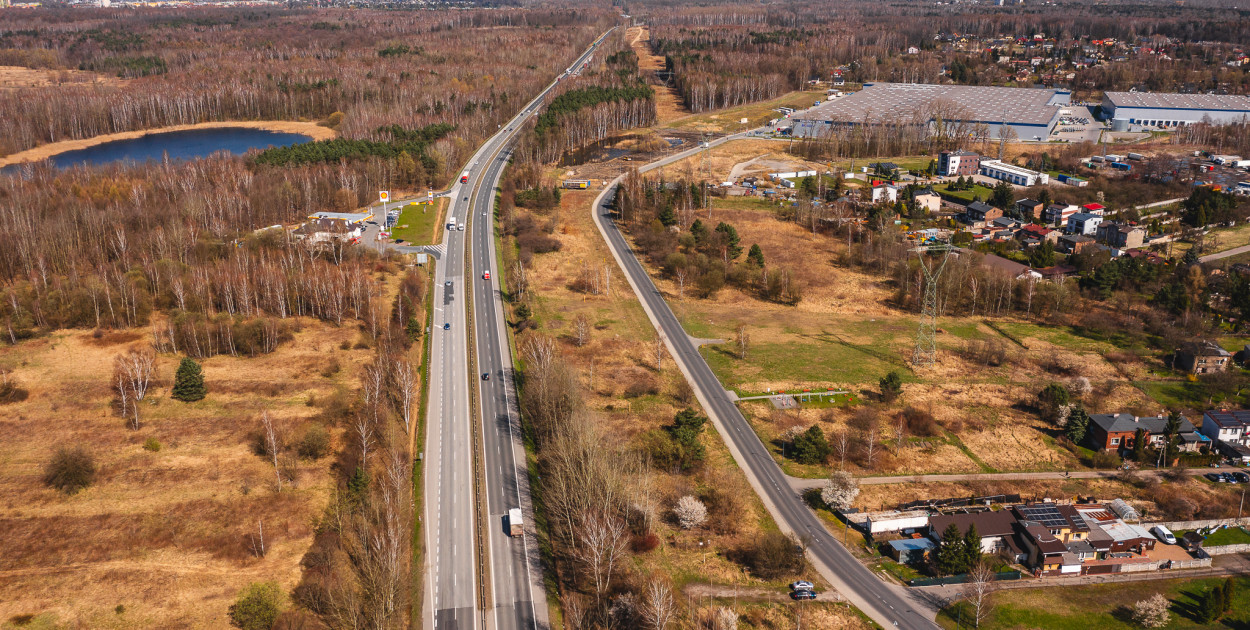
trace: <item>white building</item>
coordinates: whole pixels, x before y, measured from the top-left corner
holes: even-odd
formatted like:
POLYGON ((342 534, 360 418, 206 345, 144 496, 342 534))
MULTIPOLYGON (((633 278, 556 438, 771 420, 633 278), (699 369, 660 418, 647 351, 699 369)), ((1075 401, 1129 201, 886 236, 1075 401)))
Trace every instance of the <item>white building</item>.
POLYGON ((1039 184, 1047 184, 1049 180, 1049 174, 1041 173, 1001 162, 997 160, 981 161, 980 168, 981 174, 987 177, 1004 181, 1019 186, 1033 186, 1039 184))
POLYGON ((1096 234, 1098 227, 1103 222, 1103 217, 1091 213, 1083 212, 1079 212, 1072 215, 1068 218, 1065 231, 1070 234, 1079 234, 1088 236, 1096 234))
POLYGON ((883 184, 872 187, 872 203, 895 203, 899 197, 899 187, 891 184, 883 184))

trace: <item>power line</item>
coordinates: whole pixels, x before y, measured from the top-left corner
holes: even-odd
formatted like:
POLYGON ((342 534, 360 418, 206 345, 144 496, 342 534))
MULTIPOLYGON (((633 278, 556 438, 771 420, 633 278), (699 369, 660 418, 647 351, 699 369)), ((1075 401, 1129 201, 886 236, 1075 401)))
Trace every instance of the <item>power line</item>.
POLYGON ((924 290, 920 317, 912 363, 917 366, 933 366, 936 361, 937 301, 937 281, 949 259, 952 249, 949 244, 944 243, 916 249, 924 278, 924 290), (935 266, 925 257, 928 252, 942 252, 941 262, 935 266))

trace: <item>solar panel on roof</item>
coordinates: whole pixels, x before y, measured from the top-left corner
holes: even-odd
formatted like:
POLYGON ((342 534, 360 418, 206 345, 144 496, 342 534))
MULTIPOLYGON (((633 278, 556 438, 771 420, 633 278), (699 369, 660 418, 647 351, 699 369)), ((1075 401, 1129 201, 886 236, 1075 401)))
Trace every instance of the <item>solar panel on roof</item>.
POLYGON ((1053 527, 1062 527, 1068 525, 1068 521, 1059 512, 1054 506, 1024 506, 1018 508, 1024 517, 1028 520, 1037 522, 1048 528, 1053 527))

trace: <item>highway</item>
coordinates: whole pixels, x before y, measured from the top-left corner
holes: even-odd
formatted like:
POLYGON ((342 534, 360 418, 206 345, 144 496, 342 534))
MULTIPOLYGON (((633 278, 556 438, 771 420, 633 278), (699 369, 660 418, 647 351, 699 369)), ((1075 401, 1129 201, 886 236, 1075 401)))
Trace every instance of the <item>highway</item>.
MULTIPOLYGON (((462 172, 469 180, 452 184, 447 223, 468 224, 467 231, 447 229, 444 254, 436 268, 428 405, 425 467, 426 579, 423 626, 440 630, 550 628, 538 546, 534 543, 533 512, 510 357, 493 239, 495 192, 510 156, 507 149, 518 136, 525 119, 538 113, 545 98, 559 83, 553 81, 477 151, 462 172), (473 458, 480 458, 485 477, 487 505, 486 553, 490 568, 490 610, 481 611, 478 599, 477 542, 473 458), (476 402, 482 421, 481 452, 474 453, 468 381, 476 378, 480 397, 476 402), (467 291, 473 291, 475 358, 481 373, 469 374, 467 291), (511 538, 504 529, 509 508, 523 509, 526 535, 511 538), (465 278, 466 245, 469 253, 470 275, 465 278)), ((611 29, 603 34, 568 68, 570 73, 588 61, 611 29)))
MULTIPOLYGON (((929 607, 902 588, 888 584, 879 579, 838 542, 790 485, 783 472, 751 428, 688 336, 609 215, 608 204, 623 176, 613 182, 596 198, 592 211, 596 224, 652 322, 662 336, 669 351, 694 389, 699 400, 751 484, 781 528, 806 540, 809 557, 819 572, 853 604, 885 628, 924 629, 936 628, 929 607)), ((696 148, 664 158, 640 169, 645 172, 696 154, 702 149, 696 148)), ((747 136, 750 131, 713 141, 712 146, 747 136)))

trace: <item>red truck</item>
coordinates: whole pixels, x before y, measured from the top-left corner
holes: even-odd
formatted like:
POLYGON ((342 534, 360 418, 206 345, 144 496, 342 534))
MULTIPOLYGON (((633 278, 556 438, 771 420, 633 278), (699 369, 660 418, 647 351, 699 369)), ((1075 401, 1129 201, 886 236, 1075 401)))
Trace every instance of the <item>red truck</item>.
POLYGON ((460 180, 461 183, 467 183, 469 177, 467 173, 461 175, 460 180))

